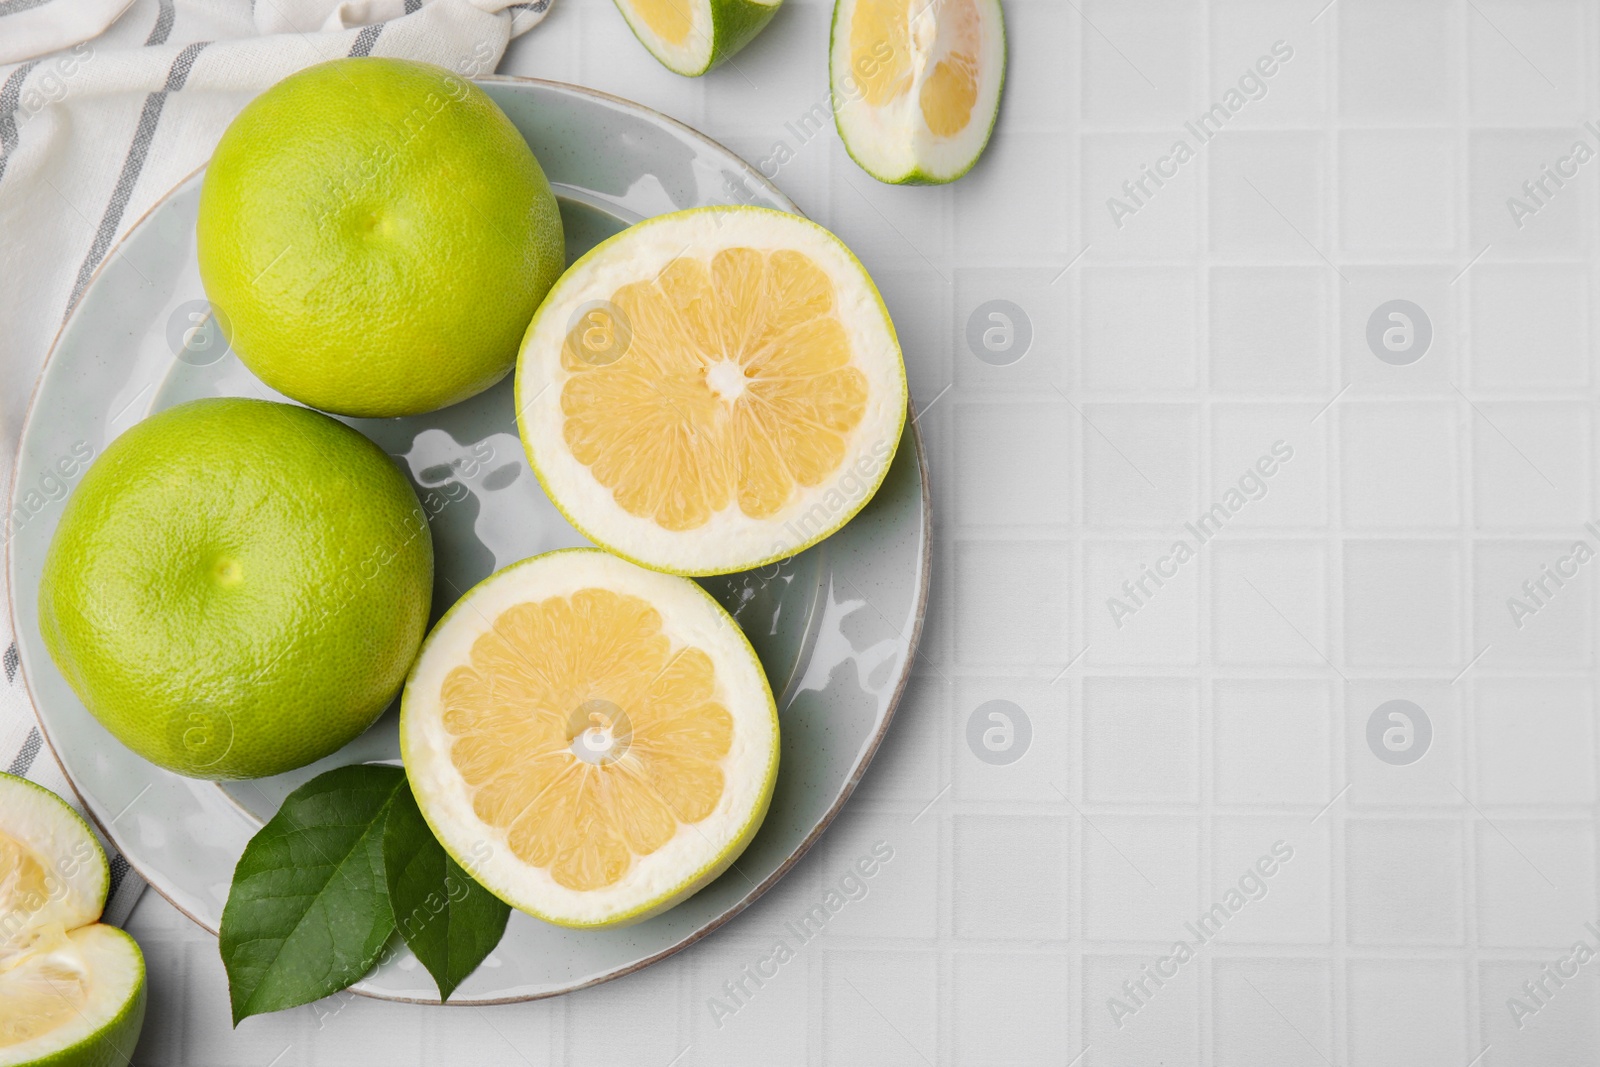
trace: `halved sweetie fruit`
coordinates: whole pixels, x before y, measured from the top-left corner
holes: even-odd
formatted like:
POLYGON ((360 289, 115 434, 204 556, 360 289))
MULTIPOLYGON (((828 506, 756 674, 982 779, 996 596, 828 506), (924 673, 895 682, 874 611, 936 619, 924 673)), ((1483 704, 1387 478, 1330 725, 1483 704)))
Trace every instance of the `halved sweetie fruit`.
POLYGON ((104 852, 83 820, 55 795, 26 780, 0 772, 0 1067, 93 1065, 100 1067, 128 1064, 141 1031, 146 1003, 145 966, 138 945, 123 931, 98 923, 110 881, 104 852))
POLYGON ((746 638, 728 614, 698 584, 647 570, 600 551, 576 548, 533 557, 490 575, 451 609, 428 638, 405 689, 400 726, 402 757, 421 811, 446 849, 485 887, 513 906, 554 924, 597 928, 641 921, 688 898, 731 866, 759 828, 771 798, 780 753, 776 708, 765 676, 746 638))
POLYGON ((757 207, 694 208, 645 221, 596 246, 561 278, 529 326, 518 361, 516 396, 519 429, 529 460, 552 502, 595 544, 649 568, 689 575, 732 573, 793 555, 843 526, 877 491, 897 448, 906 416, 906 380, 899 342, 878 291, 858 261, 832 233, 799 216, 757 207))
POLYGON ((836 0, 830 45, 830 79, 837 128, 850 156, 873 177, 890 184, 937 184, 955 180, 971 169, 987 145, 998 111, 1005 73, 1006 41, 1000 0, 836 0))
POLYGON ((675 73, 692 77, 701 75, 734 54, 758 34, 775 14, 783 0, 615 0, 617 6, 636 36, 655 58, 675 73))

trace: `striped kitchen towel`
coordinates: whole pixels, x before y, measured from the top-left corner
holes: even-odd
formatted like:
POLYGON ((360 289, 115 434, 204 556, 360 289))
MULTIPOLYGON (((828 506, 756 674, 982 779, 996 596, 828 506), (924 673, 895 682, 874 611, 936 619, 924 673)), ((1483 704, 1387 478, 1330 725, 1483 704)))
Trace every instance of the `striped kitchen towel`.
MULTIPOLYGON (((0 0, 0 484, 7 485, 28 397, 53 338, 93 274, 126 230, 175 184, 206 161, 231 118, 258 92, 297 69, 341 56, 387 55, 431 61, 468 76, 493 72, 510 40, 543 20, 552 0, 130 0, 0 0)), ((0 767, 38 782, 77 803, 40 733, 23 682, 5 602, 5 575, 0 572, 0 767)), ((106 920, 121 923, 144 887, 122 858, 112 853, 113 893, 106 920)), ((0 515, 0 539, 10 535, 10 503, 0 515)))

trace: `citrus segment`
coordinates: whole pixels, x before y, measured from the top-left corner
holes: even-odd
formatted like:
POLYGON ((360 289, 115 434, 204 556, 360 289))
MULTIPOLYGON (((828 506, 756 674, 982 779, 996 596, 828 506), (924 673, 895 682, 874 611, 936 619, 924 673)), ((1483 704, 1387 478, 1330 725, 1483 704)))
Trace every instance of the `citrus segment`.
POLYGON ((873 107, 882 107, 910 90, 913 78, 910 42, 910 10, 904 0, 862 0, 855 7, 850 23, 850 68, 858 73, 863 97, 873 107))
POLYGON ((898 343, 871 280, 831 234, 796 216, 750 208, 691 211, 652 220, 602 244, 564 276, 530 327, 518 368, 519 424, 532 463, 553 500, 591 539, 649 567, 686 573, 724 573, 792 554, 837 528, 863 505, 885 473, 904 421, 905 383, 898 343))
POLYGON ((770 692, 743 636, 721 608, 693 583, 647 571, 592 549, 537 556, 491 576, 448 613, 430 637, 407 685, 400 728, 405 762, 421 809, 452 854, 472 855, 477 845, 488 845, 475 873, 492 891, 531 914, 571 925, 605 925, 644 918, 691 894, 734 860, 764 815, 777 762, 777 730, 770 692))
POLYGON ((50 887, 45 865, 33 849, 0 831, 0 912, 9 912, 29 906, 29 902, 47 900, 50 887))
POLYGON ((853 158, 873 176, 890 183, 939 183, 957 179, 973 165, 987 144, 997 110, 1004 77, 1005 47, 1003 17, 998 0, 836 0, 830 64, 834 109, 840 134, 853 158))
POLYGON ((976 0, 949 0, 941 30, 947 33, 949 48, 923 84, 919 94, 920 111, 928 128, 937 138, 954 138, 967 127, 979 93, 979 66, 978 53, 981 46, 981 27, 976 0))
POLYGON ((82 1012, 89 999, 91 977, 81 956, 71 951, 72 945, 67 933, 57 925, 42 932, 33 952, 0 974, 0 998, 6 1005, 4 1017, 0 1017, 0 1050, 17 1045, 57 1029, 82 1012))
POLYGON ((675 46, 682 46, 693 26, 692 19, 682 0, 631 0, 632 7, 651 30, 663 40, 675 46))

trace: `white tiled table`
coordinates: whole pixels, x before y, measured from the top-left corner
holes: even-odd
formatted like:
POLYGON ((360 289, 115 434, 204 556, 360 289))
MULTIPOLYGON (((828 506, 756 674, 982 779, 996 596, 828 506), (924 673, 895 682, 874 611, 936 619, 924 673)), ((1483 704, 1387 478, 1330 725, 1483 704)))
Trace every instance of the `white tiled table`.
POLYGON ((153 1006, 141 1064, 1015 1064, 1428 1065, 1589 1064, 1600 1049, 1600 959, 1534 1002, 1521 987, 1582 940, 1597 948, 1595 656, 1598 559, 1533 603, 1522 590, 1579 539, 1597 549, 1594 320, 1600 159, 1589 161, 1516 225, 1506 202, 1581 139, 1600 151, 1600 37, 1600 8, 1583 0, 1335 0, 1075 0, 1006 0, 1012 59, 999 133, 979 169, 949 189, 886 189, 855 168, 830 130, 803 138, 798 120, 826 95, 827 2, 794 0, 733 64, 697 82, 667 74, 645 56, 607 0, 561 0, 547 25, 515 44, 501 71, 575 81, 647 103, 709 133, 756 163, 786 155, 775 180, 856 249, 880 283, 900 327, 930 453, 938 523, 936 586, 920 664, 889 740, 847 812, 779 889, 710 941, 631 978, 553 1001, 486 1009, 427 1009, 345 998, 230 1028, 216 945, 151 893, 131 923, 152 963, 153 1006), (993 299, 1020 306, 1032 331, 1028 354, 1006 367, 981 361, 965 340, 974 310, 993 299), (894 857, 818 939, 799 945, 785 930, 879 841, 894 857), (1380 361, 1367 339, 1374 310, 1396 298, 1421 307, 1433 333, 1424 357, 1406 366, 1380 361), (1433 734, 1420 761, 1387 763, 1367 739, 1374 709, 1397 698, 1424 709, 1433 734), (1171 547, 1281 440, 1292 451, 1189 560, 1174 562, 1171 547), (969 744, 969 718, 992 700, 1026 714, 1030 737, 1021 760, 986 763, 969 744), (1185 131, 1279 40, 1294 52, 1210 141, 1185 131), (1183 964, 1156 963, 1240 879, 1265 888, 1183 964), (797 955, 727 1018, 710 1001, 783 936, 797 955), (1152 181, 1116 227, 1106 203, 1186 136, 1193 152, 1159 188, 1152 181), (1251 875, 1280 840, 1293 858, 1251 875), (1537 608, 1513 626, 1510 596, 1537 608), (1176 969, 1158 988, 1141 967, 1176 969), (1509 997, 1539 1011, 1513 1021, 1509 997))

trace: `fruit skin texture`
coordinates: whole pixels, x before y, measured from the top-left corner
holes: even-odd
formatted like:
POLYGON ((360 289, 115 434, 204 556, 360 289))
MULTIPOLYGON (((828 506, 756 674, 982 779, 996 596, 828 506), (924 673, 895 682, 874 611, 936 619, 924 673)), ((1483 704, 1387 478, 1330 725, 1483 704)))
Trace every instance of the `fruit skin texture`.
POLYGON ((439 66, 394 58, 332 60, 291 75, 260 95, 240 113, 221 138, 203 180, 197 226, 197 251, 203 285, 242 361, 269 386, 309 406, 353 417, 389 417, 428 412, 463 400, 493 385, 512 368, 523 329, 564 264, 563 230, 555 197, 537 160, 511 121, 482 90, 439 66))
POLYGON ((46 556, 39 601, 41 632, 55 663, 91 712, 129 748, 160 766, 194 778, 247 778, 282 773, 330 754, 368 728, 400 689, 425 632, 431 597, 433 550, 425 515, 408 481, 381 449, 351 428, 306 408, 257 400, 230 398, 192 401, 146 420, 106 447, 69 501, 46 556))
MULTIPOLYGON (((677 65, 658 52, 630 16, 625 0, 614 0, 636 38, 660 62, 675 73, 688 77, 697 77, 705 74, 739 51, 759 34, 775 15, 782 2, 761 3, 756 0, 709 0, 713 30, 709 59, 697 67, 677 65)), ((694 4, 699 0, 670 0, 675 3, 694 4)))

